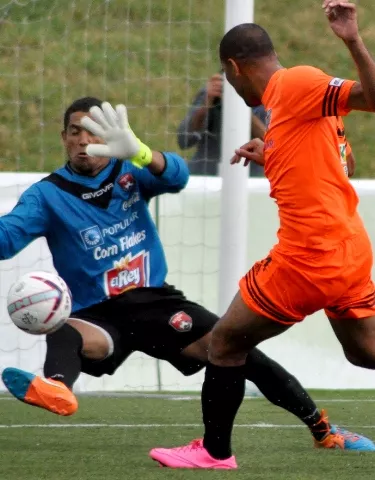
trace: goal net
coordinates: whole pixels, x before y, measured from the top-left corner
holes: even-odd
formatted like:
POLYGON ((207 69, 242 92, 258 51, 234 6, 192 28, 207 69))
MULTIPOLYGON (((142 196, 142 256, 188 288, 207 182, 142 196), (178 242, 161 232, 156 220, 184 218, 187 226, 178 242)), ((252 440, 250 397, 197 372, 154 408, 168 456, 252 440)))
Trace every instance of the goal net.
MULTIPOLYGON (((130 123, 137 134, 155 150, 179 151, 176 136, 177 127, 186 114, 191 101, 210 75, 218 71, 217 45, 224 28, 224 2, 213 0, 161 0, 69 0, 6 0, 0 3, 0 106, 0 175, 1 215, 9 211, 26 187, 65 162, 60 136, 64 111, 74 99, 88 95, 127 105, 130 123)), ((184 290, 188 296, 214 311, 217 307, 218 230, 218 179, 209 180, 195 178, 190 189, 184 195, 161 199, 157 206, 153 205, 169 262, 169 282, 184 290)), ((1 263, 0 274, 1 315, 0 322, 1 366, 18 366, 40 374, 46 345, 44 339, 24 334, 12 325, 6 311, 5 299, 10 285, 19 275, 32 270, 49 270, 53 268, 45 240, 38 240, 14 258, 1 263)), ((167 365, 139 354, 134 354, 115 376, 96 379, 82 375, 78 387, 84 390, 165 389, 200 388, 200 377, 185 379, 167 365)), ((190 152, 181 152, 186 157, 190 152)))

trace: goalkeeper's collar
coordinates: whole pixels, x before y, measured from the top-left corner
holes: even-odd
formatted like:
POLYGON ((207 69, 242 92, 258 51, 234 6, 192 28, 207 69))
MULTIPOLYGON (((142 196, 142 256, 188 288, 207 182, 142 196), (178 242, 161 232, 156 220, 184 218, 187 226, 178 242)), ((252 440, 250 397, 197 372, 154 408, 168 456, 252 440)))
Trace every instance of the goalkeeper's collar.
POLYGON ((111 158, 108 159, 108 163, 99 171, 94 175, 93 176, 78 172, 72 168, 71 163, 68 159, 64 167, 68 172, 69 174, 73 175, 77 175, 83 177, 87 177, 94 178, 101 174, 103 170, 107 168, 111 165, 113 166, 117 159, 111 157, 111 158))

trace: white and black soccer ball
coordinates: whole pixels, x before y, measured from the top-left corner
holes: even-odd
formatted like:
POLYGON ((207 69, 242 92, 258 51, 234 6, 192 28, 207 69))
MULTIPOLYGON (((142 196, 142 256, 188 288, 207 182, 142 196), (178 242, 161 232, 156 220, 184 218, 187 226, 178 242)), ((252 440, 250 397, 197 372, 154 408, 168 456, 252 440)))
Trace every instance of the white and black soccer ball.
POLYGON ((19 278, 10 288, 7 299, 7 306, 8 312, 14 324, 22 330, 30 334, 39 335, 51 333, 59 328, 66 322, 70 315, 72 306, 72 300, 70 291, 64 280, 56 274, 42 271, 38 271, 28 273, 19 278))

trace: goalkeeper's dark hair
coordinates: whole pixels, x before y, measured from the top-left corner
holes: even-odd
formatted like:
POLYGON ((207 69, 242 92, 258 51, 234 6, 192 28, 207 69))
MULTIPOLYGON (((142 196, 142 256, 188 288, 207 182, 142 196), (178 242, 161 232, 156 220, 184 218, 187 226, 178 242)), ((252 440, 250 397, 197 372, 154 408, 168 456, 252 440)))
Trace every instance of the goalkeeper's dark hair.
POLYGON ((94 97, 84 97, 74 101, 66 110, 64 116, 64 131, 66 131, 69 124, 70 118, 71 115, 76 112, 89 112, 91 107, 96 106, 101 107, 103 102, 99 99, 94 97))
POLYGON ((222 61, 228 61, 230 58, 234 60, 241 61, 245 63, 252 63, 260 59, 267 57, 276 56, 275 50, 271 39, 266 31, 258 25, 253 23, 245 23, 236 26, 227 32, 222 39, 220 45, 220 57, 222 61))

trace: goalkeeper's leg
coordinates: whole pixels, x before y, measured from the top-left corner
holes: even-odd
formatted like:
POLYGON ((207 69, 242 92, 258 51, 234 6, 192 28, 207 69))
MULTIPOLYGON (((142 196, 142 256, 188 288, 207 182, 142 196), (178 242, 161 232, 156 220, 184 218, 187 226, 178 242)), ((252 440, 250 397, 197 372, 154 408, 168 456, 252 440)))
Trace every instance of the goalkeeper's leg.
POLYGON ((319 441, 325 437, 330 428, 329 422, 321 423, 321 415, 314 401, 296 378, 281 366, 258 349, 254 348, 248 355, 245 367, 245 378, 254 383, 262 393, 271 403, 288 411, 296 416, 304 423, 308 426, 315 439, 319 441))
POLYGON ((268 400, 274 404, 288 411, 298 417, 301 421, 307 425, 314 439, 315 446, 319 448, 340 448, 348 450, 375 451, 375 445, 373 441, 361 435, 353 433, 331 425, 326 414, 325 410, 319 411, 314 401, 296 378, 287 371, 279 364, 268 357, 262 352, 255 348, 248 355, 245 367, 245 374, 246 378, 254 383, 268 400))
POLYGON ((10 393, 18 399, 28 404, 40 407, 60 415, 70 415, 76 412, 78 405, 77 399, 72 391, 73 386, 82 370, 82 363, 101 361, 107 356, 111 348, 109 337, 104 330, 95 325, 75 319, 71 319, 57 331, 46 336, 47 349, 44 367, 44 378, 23 370, 15 368, 6 368, 2 374, 3 381, 10 393))

